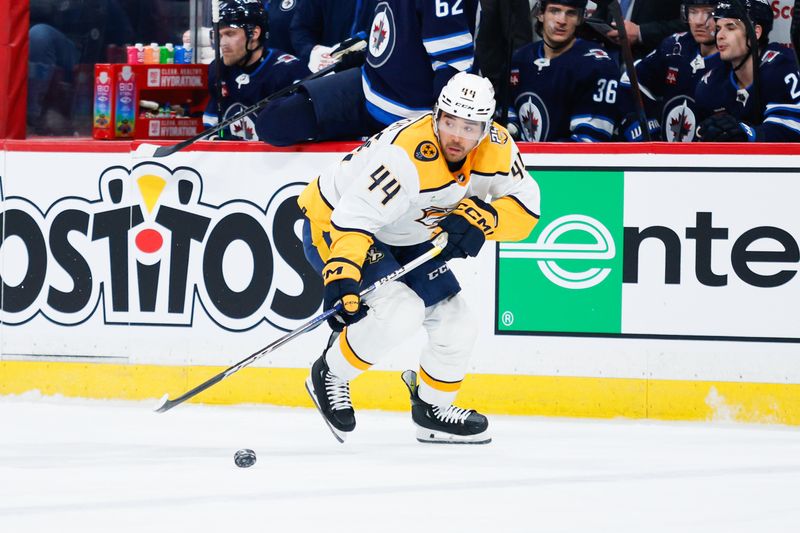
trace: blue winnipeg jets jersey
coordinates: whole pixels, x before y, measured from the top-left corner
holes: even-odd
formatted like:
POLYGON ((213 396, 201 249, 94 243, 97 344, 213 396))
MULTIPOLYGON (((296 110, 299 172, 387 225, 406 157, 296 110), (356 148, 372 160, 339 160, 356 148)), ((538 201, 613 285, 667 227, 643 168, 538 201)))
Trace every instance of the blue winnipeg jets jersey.
POLYGON ((518 126, 522 140, 535 142, 564 141, 592 142, 610 140, 615 127, 618 113, 615 108, 619 74, 617 66, 606 53, 594 43, 577 39, 568 51, 553 59, 545 59, 543 42, 531 43, 517 50, 512 59, 511 68, 511 85, 513 108, 510 116, 518 126))
MULTIPOLYGON (((308 68, 294 56, 274 49, 266 49, 264 59, 253 68, 243 69, 236 66, 222 68, 222 87, 223 121, 231 117, 261 100, 267 96, 311 74, 308 68)), ((248 116, 234 123, 223 132, 222 138, 242 140, 258 140, 255 128, 255 116, 248 116)), ((218 124, 216 92, 216 67, 213 61, 209 68, 209 84, 211 96, 207 105, 203 118, 204 125, 208 128, 218 124)))
MULTIPOLYGON (((664 39, 658 48, 636 64, 636 70, 643 99, 651 112, 649 118, 658 120, 660 124, 660 139, 671 142, 691 142, 694 138, 697 125, 694 95, 696 86, 704 74, 722 63, 717 52, 705 57, 700 54, 700 48, 690 33, 685 32, 674 34, 664 39)), ((624 74, 621 80, 621 105, 624 113, 635 112, 629 78, 624 74)), ((622 132, 630 140, 640 140, 641 137, 622 132)))
POLYGON ((747 125, 752 127, 748 134, 752 140, 774 142, 800 141, 800 75, 792 50, 773 42, 766 49, 761 58, 760 73, 760 92, 763 111, 763 122, 759 124, 754 123, 754 99, 751 94, 752 86, 740 90, 735 78, 731 64, 725 63, 705 74, 699 82, 695 97, 698 109, 698 122, 718 111, 725 110, 747 125))
POLYGON ((368 111, 376 120, 387 125, 401 119, 419 116, 431 110, 440 90, 457 71, 471 71, 474 60, 474 35, 478 0, 384 0, 377 3, 370 28, 366 63, 362 68, 362 83, 368 111))

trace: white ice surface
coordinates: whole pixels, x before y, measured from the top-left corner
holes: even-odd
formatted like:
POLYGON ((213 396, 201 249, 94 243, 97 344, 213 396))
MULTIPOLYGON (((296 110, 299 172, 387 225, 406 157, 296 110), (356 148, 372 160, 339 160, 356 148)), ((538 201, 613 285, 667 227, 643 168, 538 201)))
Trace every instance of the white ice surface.
POLYGON ((91 401, 27 396, 0 398, 0 533, 97 532, 111 533, 190 532, 458 532, 795 532, 800 531, 800 430, 782 427, 491 417, 494 442, 485 446, 426 445, 415 442, 409 414, 359 411, 357 431, 342 446, 333 439, 315 410, 255 406, 221 407, 182 405, 163 415, 150 412, 156 402, 91 401), (246 447, 256 450, 258 461, 251 469, 238 469, 232 461, 235 450, 246 447))

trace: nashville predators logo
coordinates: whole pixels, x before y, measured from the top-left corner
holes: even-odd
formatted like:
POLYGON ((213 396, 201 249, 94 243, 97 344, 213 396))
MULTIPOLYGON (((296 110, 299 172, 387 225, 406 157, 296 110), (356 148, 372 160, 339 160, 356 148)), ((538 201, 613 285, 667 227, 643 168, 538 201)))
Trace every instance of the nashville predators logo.
POLYGON ((432 206, 422 210, 422 216, 415 221, 429 228, 433 228, 437 226, 441 219, 452 211, 452 208, 441 208, 432 206))
POLYGON ((422 141, 417 147, 414 154, 415 158, 421 161, 425 162, 429 162, 434 160, 438 158, 439 154, 438 150, 434 143, 427 141, 422 141))
POLYGON ((368 249, 365 259, 369 264, 374 264, 380 261, 384 257, 384 253, 379 250, 373 246, 368 249))

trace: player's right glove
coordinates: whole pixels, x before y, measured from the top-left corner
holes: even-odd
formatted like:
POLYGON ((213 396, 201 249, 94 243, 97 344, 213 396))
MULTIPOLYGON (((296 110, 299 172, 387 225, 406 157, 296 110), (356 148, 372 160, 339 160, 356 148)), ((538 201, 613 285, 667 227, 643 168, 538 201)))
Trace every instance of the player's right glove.
POLYGON ((437 228, 448 233, 448 240, 446 246, 439 256, 444 262, 454 258, 476 257, 485 241, 486 237, 493 233, 498 221, 497 212, 493 207, 476 196, 472 196, 461 201, 453 212, 442 219, 437 228))
POLYGON ((323 270, 323 280, 325 284, 323 295, 323 310, 331 309, 341 301, 342 310, 328 318, 328 323, 332 330, 340 332, 346 327, 357 322, 366 316, 369 307, 361 303, 359 295, 360 291, 360 269, 353 263, 340 258, 332 258, 326 264, 323 270))
POLYGON ((740 122, 731 114, 723 111, 715 114, 706 119, 699 125, 697 135, 701 142, 746 142, 755 140, 755 133, 752 128, 740 122))

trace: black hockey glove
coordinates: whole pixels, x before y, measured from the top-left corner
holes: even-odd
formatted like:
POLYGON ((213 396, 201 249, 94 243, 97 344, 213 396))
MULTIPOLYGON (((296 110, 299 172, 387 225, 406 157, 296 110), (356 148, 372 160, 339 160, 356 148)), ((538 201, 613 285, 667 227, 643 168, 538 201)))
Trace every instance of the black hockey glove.
POLYGON ((448 233, 448 241, 446 246, 439 256, 444 262, 454 258, 476 257, 488 236, 492 234, 497 225, 497 212, 493 207, 476 196, 473 196, 460 202, 453 212, 442 219, 438 226, 441 230, 448 233))
POLYGON ((327 319, 328 323, 332 330, 340 332, 346 327, 357 322, 366 316, 369 307, 361 303, 359 295, 360 289, 360 282, 350 277, 344 277, 348 274, 361 275, 353 264, 335 258, 328 261, 323 271, 323 278, 325 283, 323 295, 323 310, 331 309, 341 301, 342 309, 327 319))
POLYGON ((333 48, 330 53, 335 58, 337 53, 342 53, 334 71, 339 72, 353 68, 360 67, 364 64, 366 56, 366 47, 359 49, 356 45, 360 42, 365 42, 366 36, 365 32, 359 32, 358 34, 343 41, 333 48), (343 52, 349 48, 353 48, 351 50, 344 53, 343 52))
POLYGON ((715 114, 706 119, 699 125, 697 134, 700 141, 705 142, 746 142, 755 140, 755 134, 753 130, 744 124, 738 121, 734 116, 727 112, 723 111, 715 114))

